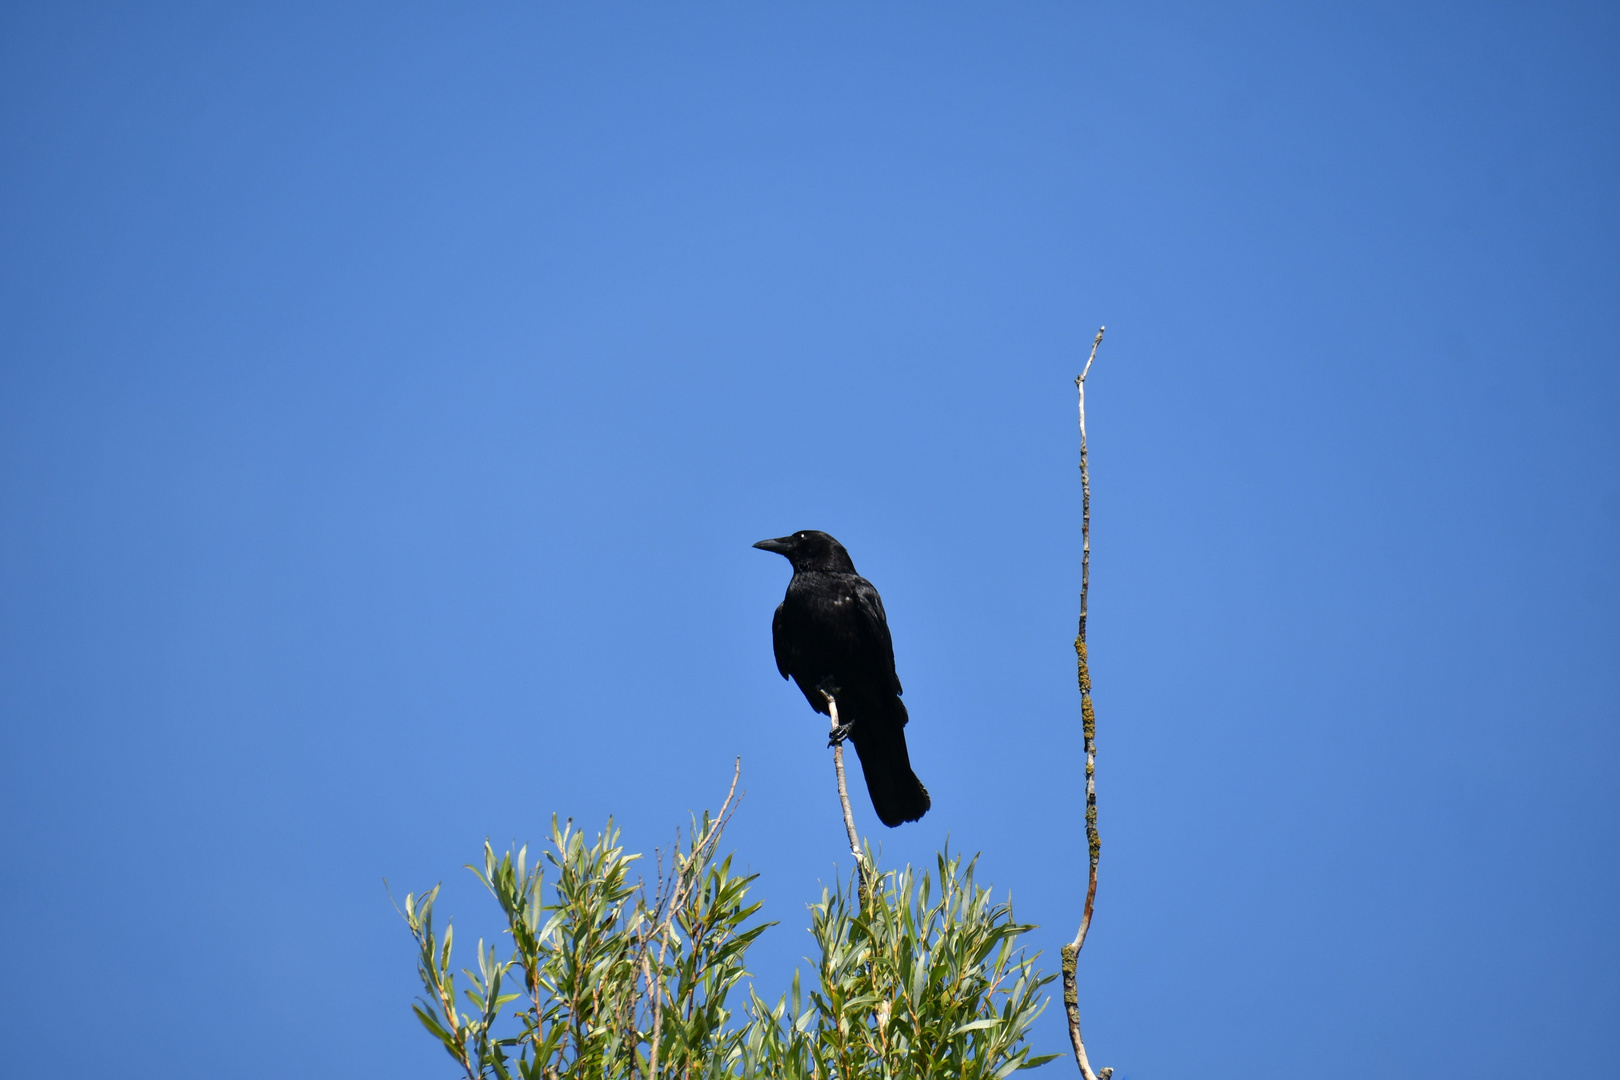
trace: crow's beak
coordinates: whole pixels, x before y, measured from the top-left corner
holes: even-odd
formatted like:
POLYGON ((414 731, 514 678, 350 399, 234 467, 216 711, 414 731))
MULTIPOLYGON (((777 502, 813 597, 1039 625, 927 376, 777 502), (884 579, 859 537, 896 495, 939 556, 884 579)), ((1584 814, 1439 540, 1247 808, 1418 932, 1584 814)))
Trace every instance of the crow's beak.
POLYGON ((785 555, 792 549, 791 538, 785 537, 762 540, 752 545, 754 548, 785 555))

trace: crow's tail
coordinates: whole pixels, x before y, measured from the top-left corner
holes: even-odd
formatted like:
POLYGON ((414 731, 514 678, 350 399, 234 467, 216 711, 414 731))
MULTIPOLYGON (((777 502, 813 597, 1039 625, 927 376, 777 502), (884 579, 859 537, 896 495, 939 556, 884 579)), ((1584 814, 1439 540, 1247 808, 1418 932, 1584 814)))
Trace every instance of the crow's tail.
POLYGON ((903 703, 897 697, 873 710, 862 709, 851 725, 850 741, 854 743, 875 811, 885 825, 891 827, 920 819, 931 806, 930 795, 911 769, 904 733, 906 715, 903 703))

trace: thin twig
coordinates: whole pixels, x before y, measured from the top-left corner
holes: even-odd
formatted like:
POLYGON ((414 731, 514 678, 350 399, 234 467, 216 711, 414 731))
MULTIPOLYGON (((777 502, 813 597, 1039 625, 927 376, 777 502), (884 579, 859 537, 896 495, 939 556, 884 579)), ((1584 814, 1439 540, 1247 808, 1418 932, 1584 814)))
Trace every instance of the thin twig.
MULTIPOLYGON (((653 1028, 649 1048, 649 1061, 646 1076, 651 1080, 657 1077, 658 1056, 661 1037, 661 1004, 663 985, 662 976, 655 983, 651 969, 650 955, 644 951, 642 955, 643 973, 653 1005, 653 1028)), ((663 955, 661 948, 660 967, 662 967, 663 955)))
MULTIPOLYGON (((843 751, 843 739, 837 739, 833 744, 833 756, 838 794, 850 849, 857 867, 859 896, 863 909, 866 905, 869 882, 869 870, 856 827, 847 790, 843 751)), ((834 694, 823 686, 818 688, 827 702, 832 729, 835 733, 840 727, 837 702, 834 694)))
POLYGON ((639 949, 642 970, 653 1015, 652 1032, 646 1076, 651 1080, 657 1079, 663 1000, 663 973, 669 948, 672 923, 689 896, 731 816, 735 811, 734 801, 740 776, 740 756, 736 760, 733 777, 727 797, 701 837, 695 840, 684 863, 680 860, 678 835, 672 857, 672 878, 666 890, 660 863, 660 894, 654 901, 654 923, 642 933, 639 949), (660 942, 657 965, 658 977, 654 979, 648 946, 655 937, 660 942))
POLYGON ((1084 1080, 1110 1080, 1112 1069, 1106 1068, 1093 1072, 1082 1040, 1079 1014, 1076 970, 1078 956, 1088 934, 1094 908, 1100 847, 1097 819, 1095 783, 1095 722, 1086 644, 1089 590, 1089 559, 1090 495, 1085 406, 1085 382, 1106 329, 1100 327, 1082 372, 1076 379, 1080 443, 1079 464, 1082 488, 1082 558, 1078 629, 1074 645, 1077 658, 1077 675, 1080 693, 1085 761, 1085 819, 1089 857, 1088 886, 1081 920, 1075 939, 1061 948, 1064 1000, 1072 1049, 1084 1080))

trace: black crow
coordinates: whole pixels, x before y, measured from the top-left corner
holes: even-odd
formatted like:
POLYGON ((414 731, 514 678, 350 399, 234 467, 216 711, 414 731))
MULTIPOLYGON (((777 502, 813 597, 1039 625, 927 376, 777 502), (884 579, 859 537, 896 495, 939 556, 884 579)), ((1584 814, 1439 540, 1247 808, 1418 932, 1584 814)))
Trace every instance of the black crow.
POLYGON ((824 531, 800 531, 788 536, 757 542, 754 547, 784 555, 794 568, 784 601, 776 609, 772 627, 775 660, 784 679, 791 676, 816 712, 830 713, 820 689, 824 684, 835 695, 841 727, 831 736, 835 742, 847 737, 854 743, 875 811, 887 827, 920 819, 932 805, 927 791, 911 769, 904 733, 908 718, 895 668, 891 637, 881 599, 870 582, 858 575, 845 548, 824 531))

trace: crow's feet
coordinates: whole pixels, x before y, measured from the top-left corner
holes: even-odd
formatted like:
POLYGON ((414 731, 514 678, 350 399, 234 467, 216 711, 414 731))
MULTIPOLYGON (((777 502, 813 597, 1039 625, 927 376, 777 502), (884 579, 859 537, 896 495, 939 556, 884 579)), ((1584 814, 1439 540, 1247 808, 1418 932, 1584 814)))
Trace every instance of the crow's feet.
POLYGON ((836 722, 830 733, 828 747, 837 747, 849 736, 852 726, 848 723, 837 723, 837 707, 836 696, 841 690, 834 683, 832 676, 827 676, 817 684, 816 688, 826 699, 829 713, 836 722))

